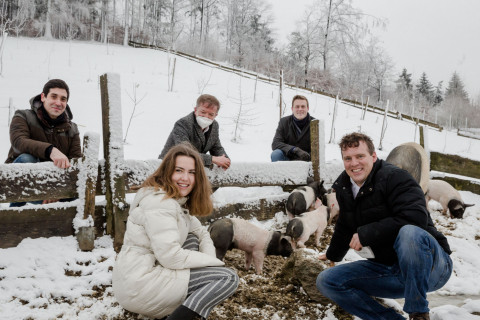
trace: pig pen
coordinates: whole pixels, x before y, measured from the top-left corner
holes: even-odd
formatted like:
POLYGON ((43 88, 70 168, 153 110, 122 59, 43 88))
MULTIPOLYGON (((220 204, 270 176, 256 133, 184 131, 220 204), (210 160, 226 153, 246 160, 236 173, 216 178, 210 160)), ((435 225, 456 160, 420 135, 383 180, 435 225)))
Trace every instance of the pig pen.
MULTIPOLYGON (((244 252, 236 249, 228 251, 224 259, 226 266, 236 270, 240 278, 240 284, 235 294, 220 305, 214 308, 208 320, 244 320, 248 319, 267 320, 280 320, 303 319, 308 320, 321 319, 330 314, 341 320, 350 320, 354 318, 336 306, 330 305, 323 305, 310 299, 300 285, 286 282, 280 275, 286 259, 279 256, 266 256, 263 267, 263 275, 256 275, 253 267, 247 271, 244 266, 244 252)), ((333 225, 329 225, 322 236, 320 250, 326 250, 326 244, 330 242, 333 231, 333 225)), ((132 319, 149 319, 126 311, 123 315, 113 319, 117 320, 132 319)), ((314 237, 312 236, 306 243, 307 248, 313 249, 314 237)))

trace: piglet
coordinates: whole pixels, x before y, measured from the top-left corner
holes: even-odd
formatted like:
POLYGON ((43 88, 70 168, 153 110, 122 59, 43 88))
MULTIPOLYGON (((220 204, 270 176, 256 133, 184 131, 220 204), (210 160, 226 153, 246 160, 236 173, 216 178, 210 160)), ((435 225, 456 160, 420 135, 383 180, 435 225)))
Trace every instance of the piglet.
POLYGON ((329 208, 323 205, 321 201, 318 198, 315 204, 316 209, 312 211, 306 212, 295 218, 289 221, 286 230, 286 235, 291 237, 292 241, 292 248, 296 250, 296 247, 303 248, 305 247, 305 242, 309 239, 310 235, 315 234, 315 244, 318 248, 320 244, 320 238, 330 219, 329 208))
POLYGON ((428 190, 426 194, 426 198, 427 204, 430 199, 433 199, 441 204, 443 209, 442 213, 446 214, 448 209, 452 218, 462 218, 466 207, 470 207, 475 204, 465 204, 462 199, 458 191, 445 181, 441 180, 430 180, 428 184, 428 190))
POLYGON ((225 218, 212 223, 209 228, 210 235, 216 249, 216 257, 222 261, 227 251, 235 248, 245 252, 245 266, 247 270, 251 267, 252 259, 257 274, 262 274, 263 262, 266 255, 279 255, 285 257, 289 257, 293 251, 289 237, 286 237, 278 231, 267 231, 257 226, 242 219, 236 218, 225 218))
POLYGON ((299 187, 293 190, 289 196, 286 203, 286 212, 289 218, 292 219, 297 216, 309 210, 314 203, 317 198, 322 199, 324 204, 326 204, 326 200, 325 195, 327 192, 323 185, 324 181, 315 181, 308 183, 308 185, 299 187))

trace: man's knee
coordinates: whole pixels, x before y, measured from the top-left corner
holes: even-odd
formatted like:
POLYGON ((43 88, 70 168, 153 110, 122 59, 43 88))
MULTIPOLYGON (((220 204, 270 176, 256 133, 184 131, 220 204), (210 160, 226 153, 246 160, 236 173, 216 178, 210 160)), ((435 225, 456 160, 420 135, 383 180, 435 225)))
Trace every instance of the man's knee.
POLYGON ((15 163, 36 163, 41 161, 36 157, 30 154, 26 153, 22 153, 12 162, 15 163))
POLYGON ((324 295, 327 296, 329 291, 332 287, 330 279, 331 277, 331 268, 323 271, 317 276, 316 283, 317 290, 324 295))
POLYGON ((278 149, 276 149, 272 151, 271 156, 271 160, 272 162, 283 161, 288 160, 284 154, 282 150, 278 149))
POLYGON ((425 230, 417 226, 411 225, 405 225, 400 229, 395 242, 395 246, 401 245, 402 244, 406 242, 409 243, 414 243, 420 241, 424 238, 427 233, 425 230))

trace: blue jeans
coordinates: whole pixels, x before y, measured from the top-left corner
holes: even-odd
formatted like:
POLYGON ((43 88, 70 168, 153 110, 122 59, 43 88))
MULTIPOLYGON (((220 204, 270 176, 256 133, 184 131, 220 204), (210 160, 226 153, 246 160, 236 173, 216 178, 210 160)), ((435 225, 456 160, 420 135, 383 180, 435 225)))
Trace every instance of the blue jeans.
POLYGON ((272 151, 271 156, 271 162, 284 161, 289 161, 290 159, 285 155, 283 151, 279 149, 276 149, 272 151))
POLYGON ((418 312, 423 313, 429 311, 426 293, 440 288, 449 280, 452 270, 452 260, 435 239, 427 231, 412 225, 407 225, 401 228, 394 244, 394 248, 398 257, 398 262, 391 266, 367 260, 361 260, 336 266, 325 270, 318 275, 316 284, 317 288, 322 294, 335 302, 348 312, 362 319, 388 320, 405 318, 392 309, 384 307, 371 297, 392 298, 390 299, 405 298, 404 311, 408 313, 418 312))
MULTIPOLYGON (((12 162, 15 163, 36 163, 40 162, 40 159, 31 155, 32 154, 22 153, 12 162)), ((10 207, 20 207, 24 206, 27 202, 13 202, 15 203, 10 203, 10 207)), ((36 200, 38 201, 33 201, 29 203, 36 204, 41 204, 44 202, 41 200, 36 200)))

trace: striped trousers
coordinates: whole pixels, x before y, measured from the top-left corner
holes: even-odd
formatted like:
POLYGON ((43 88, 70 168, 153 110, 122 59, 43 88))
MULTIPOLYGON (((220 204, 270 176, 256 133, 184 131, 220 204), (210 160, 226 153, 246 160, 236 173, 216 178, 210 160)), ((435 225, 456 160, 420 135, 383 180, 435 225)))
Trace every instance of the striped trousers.
MULTIPOLYGON (((237 273, 233 270, 225 267, 205 267, 201 268, 194 268, 190 269, 190 277, 187 298, 183 303, 184 306, 194 311, 205 319, 207 318, 213 308, 232 295, 236 290, 238 286, 239 280, 237 273)), ((199 251, 199 240, 195 235, 189 234, 182 248, 185 249, 199 251)))

